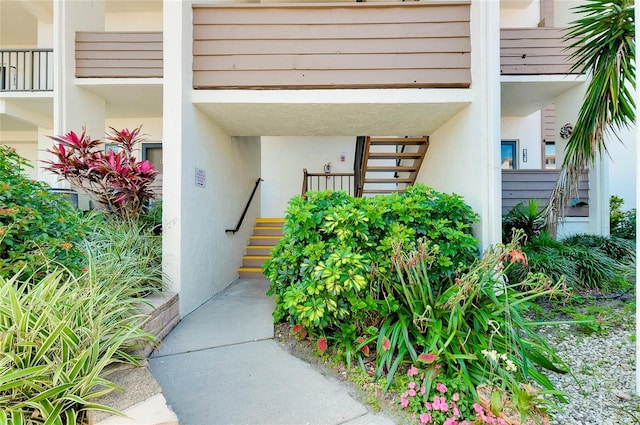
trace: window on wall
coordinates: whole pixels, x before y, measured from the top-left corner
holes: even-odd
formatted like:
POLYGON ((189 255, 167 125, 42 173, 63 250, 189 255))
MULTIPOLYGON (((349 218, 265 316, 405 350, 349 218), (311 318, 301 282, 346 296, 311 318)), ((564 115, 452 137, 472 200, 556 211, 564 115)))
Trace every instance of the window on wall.
POLYGON ((163 169, 162 162, 162 143, 142 143, 142 160, 148 160, 154 166, 156 171, 162 173, 163 169))
POLYGON ((518 157, 517 142, 516 140, 502 140, 501 143, 501 169, 517 169, 518 167, 517 161, 518 157))
POLYGON ((556 149, 555 142, 544 142, 544 169, 556 169, 556 149))

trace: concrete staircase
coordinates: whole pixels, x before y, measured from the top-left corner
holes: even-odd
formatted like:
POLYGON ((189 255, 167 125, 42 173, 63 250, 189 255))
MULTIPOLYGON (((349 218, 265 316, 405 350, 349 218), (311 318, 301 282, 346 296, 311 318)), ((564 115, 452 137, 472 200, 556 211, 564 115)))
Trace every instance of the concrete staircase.
POLYGON ((282 228, 285 220, 281 218, 258 218, 248 245, 246 251, 246 255, 244 255, 242 265, 239 269, 239 277, 247 279, 264 279, 265 277, 262 272, 262 266, 265 261, 271 258, 270 253, 272 248, 279 242, 282 237, 282 228))

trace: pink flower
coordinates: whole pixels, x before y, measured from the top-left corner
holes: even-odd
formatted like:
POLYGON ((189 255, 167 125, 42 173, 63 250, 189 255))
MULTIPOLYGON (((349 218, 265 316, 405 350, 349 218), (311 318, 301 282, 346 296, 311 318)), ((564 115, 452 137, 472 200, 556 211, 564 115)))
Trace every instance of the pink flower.
POLYGON ((419 373, 418 369, 414 366, 411 366, 407 373, 408 375, 412 377, 417 375, 419 373))
POLYGON ((426 354, 428 353, 423 353, 418 356, 418 360, 422 362, 428 363, 432 363, 434 361, 438 359, 438 357, 436 354, 432 353, 426 354))
POLYGON ((421 423, 425 424, 430 422, 432 418, 430 414, 426 413, 422 413, 419 418, 421 423))
POLYGON ((456 402, 459 401, 459 395, 458 393, 454 393, 452 397, 452 400, 456 402))
POLYGON ((460 416, 460 412, 457 406, 458 405, 452 404, 453 408, 453 412, 454 416, 458 416, 458 417, 460 416))
POLYGON ((401 406, 403 409, 407 407, 409 405, 409 401, 405 398, 401 398, 401 406))
POLYGON ((327 339, 324 337, 322 337, 318 339, 317 344, 318 349, 321 354, 324 354, 327 348, 327 339))
POLYGON ((425 402, 425 408, 430 411, 433 410, 432 404, 429 402, 425 402))
POLYGON ((408 395, 414 397, 412 396, 416 396, 417 393, 416 392, 414 389, 410 389, 408 392, 408 395))
POLYGON ((423 396, 426 392, 426 387, 422 386, 424 387, 420 387, 420 391, 422 395, 423 393, 423 396))
POLYGON ((474 403, 473 406, 474 411, 477 413, 483 413, 484 411, 484 410, 481 405, 477 404, 479 403, 474 403))
POLYGON ((444 425, 458 425, 456 420, 453 418, 447 418, 443 424, 444 425))
POLYGON ((382 342, 382 346, 385 351, 386 351, 390 350, 391 346, 391 344, 390 340, 386 337, 384 337, 382 342))
POLYGON ((447 391, 447 387, 445 385, 441 383, 437 383, 436 387, 437 391, 438 391, 442 393, 446 393, 447 391))
POLYGON ((414 389, 416 384, 416 383, 412 381, 412 382, 409 383, 408 386, 410 389, 414 389))

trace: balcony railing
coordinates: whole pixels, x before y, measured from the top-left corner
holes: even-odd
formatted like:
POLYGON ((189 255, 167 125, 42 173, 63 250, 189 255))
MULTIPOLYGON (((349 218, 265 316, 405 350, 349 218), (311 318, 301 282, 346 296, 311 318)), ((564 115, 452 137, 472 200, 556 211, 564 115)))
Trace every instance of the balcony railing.
POLYGON ((331 88, 469 88, 471 81, 470 2, 431 1, 427 2, 388 3, 369 2, 310 4, 271 4, 193 5, 193 84, 196 89, 312 89, 331 88))
POLYGON ((163 32, 77 32, 75 57, 76 61, 76 77, 97 78, 158 78, 163 76, 163 32))
POLYGON ((309 173, 306 168, 303 171, 303 180, 301 193, 303 197, 309 191, 344 191, 355 197, 354 173, 309 173))
POLYGON ((501 29, 501 44, 500 48, 501 62, 501 75, 541 75, 564 74, 568 73, 572 65, 568 58, 571 52, 567 50, 568 43, 562 39, 566 31, 561 28, 514 28, 510 29, 501 29))
MULTIPOLYGON (((539 201, 540 207, 546 206, 549 200, 549 198, 558 178, 559 170, 502 170, 502 214, 505 215, 517 204, 521 202, 526 205, 530 199, 535 199, 539 201)), ((564 214, 568 217, 589 217, 589 185, 588 172, 584 171, 581 176, 579 184, 577 198, 573 201, 573 206, 567 208, 564 214)))
POLYGON ((0 51, 0 92, 35 91, 53 91, 53 49, 5 49, 0 51))

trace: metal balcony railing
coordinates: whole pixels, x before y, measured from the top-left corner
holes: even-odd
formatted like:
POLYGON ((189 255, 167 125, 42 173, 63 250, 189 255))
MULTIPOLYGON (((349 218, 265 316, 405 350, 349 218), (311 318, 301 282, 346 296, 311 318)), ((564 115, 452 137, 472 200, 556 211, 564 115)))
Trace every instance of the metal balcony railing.
POLYGON ((0 92, 35 91, 53 91, 53 49, 4 49, 0 51, 0 92))

